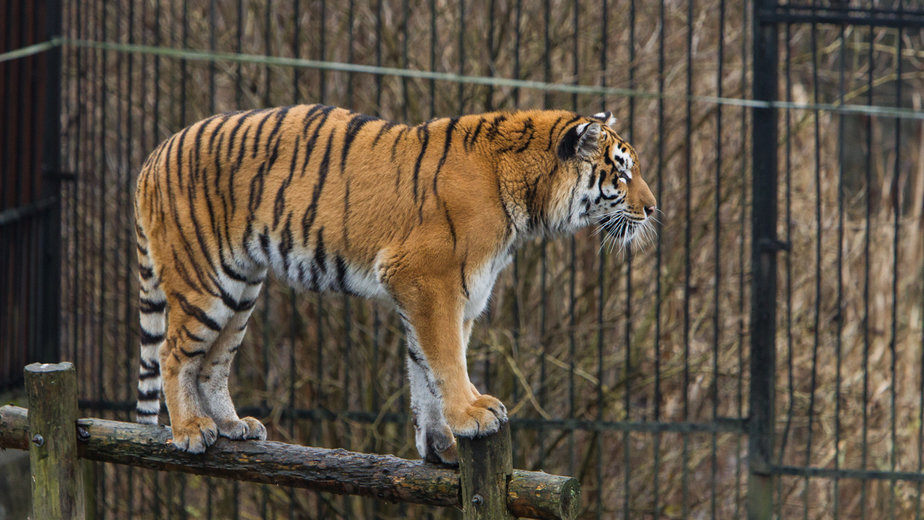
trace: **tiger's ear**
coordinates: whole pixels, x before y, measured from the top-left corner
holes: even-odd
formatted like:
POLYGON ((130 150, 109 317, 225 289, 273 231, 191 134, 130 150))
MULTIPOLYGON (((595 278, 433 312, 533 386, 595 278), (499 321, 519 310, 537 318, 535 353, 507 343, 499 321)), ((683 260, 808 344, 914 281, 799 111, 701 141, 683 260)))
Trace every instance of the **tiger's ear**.
POLYGON ((568 160, 574 158, 590 158, 599 148, 599 139, 603 129, 599 123, 586 122, 572 127, 563 135, 560 141, 557 152, 560 160, 568 160))
POLYGON ((604 124, 610 127, 615 129, 615 127, 617 120, 611 112, 601 112, 593 115, 592 117, 599 120, 604 124))

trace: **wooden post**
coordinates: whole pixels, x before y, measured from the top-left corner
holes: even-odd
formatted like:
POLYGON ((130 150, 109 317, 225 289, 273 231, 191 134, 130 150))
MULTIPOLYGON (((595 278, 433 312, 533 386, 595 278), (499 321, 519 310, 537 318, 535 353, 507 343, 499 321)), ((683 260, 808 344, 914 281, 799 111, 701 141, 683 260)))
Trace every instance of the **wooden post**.
POLYGON ((496 434, 471 439, 457 438, 460 469, 461 491, 461 502, 464 520, 511 520, 515 517, 507 509, 508 484, 513 472, 509 423, 505 422, 496 434))
POLYGON ((33 363, 25 367, 25 382, 29 403, 29 433, 31 441, 29 445, 32 483, 32 518, 53 520, 62 519, 85 519, 83 477, 78 458, 76 438, 76 423, 78 416, 76 382, 76 375, 73 365, 67 362, 56 364, 33 363))

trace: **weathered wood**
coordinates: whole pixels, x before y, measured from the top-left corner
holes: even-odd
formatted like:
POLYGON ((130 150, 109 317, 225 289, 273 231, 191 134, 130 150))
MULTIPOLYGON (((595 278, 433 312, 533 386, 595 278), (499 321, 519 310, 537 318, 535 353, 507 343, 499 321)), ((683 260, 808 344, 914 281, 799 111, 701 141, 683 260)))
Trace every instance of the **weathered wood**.
POLYGON ((542 519, 577 519, 580 508, 580 499, 581 495, 579 481, 573 478, 547 474, 543 472, 529 472, 518 470, 514 470, 507 489, 507 508, 520 517, 542 519))
MULTIPOLYGON (((203 455, 181 453, 165 442, 171 437, 168 427, 94 419, 79 419, 77 423, 78 453, 82 458, 142 467, 298 487, 343 494, 348 493, 395 501, 462 508, 459 471, 427 463, 402 459, 388 455, 361 454, 339 449, 334 450, 293 445, 269 441, 232 441, 221 438, 203 455)), ((507 506, 516 517, 547 519, 573 518, 579 504, 579 489, 576 479, 537 472, 514 470, 508 486, 507 506)), ((13 406, 2 406, 0 410, 0 448, 27 449, 29 444, 27 410, 13 406)))
POLYGON ((76 374, 72 363, 46 364, 34 363, 25 367, 25 382, 30 408, 28 415, 29 430, 28 434, 32 483, 32 517, 51 520, 64 519, 83 519, 85 515, 83 480, 74 429, 78 415, 77 401, 76 374))
POLYGON ((513 520, 507 506, 507 487, 513 471, 509 425, 505 421, 496 433, 488 436, 472 438, 457 437, 461 484, 461 497, 464 520, 513 520))

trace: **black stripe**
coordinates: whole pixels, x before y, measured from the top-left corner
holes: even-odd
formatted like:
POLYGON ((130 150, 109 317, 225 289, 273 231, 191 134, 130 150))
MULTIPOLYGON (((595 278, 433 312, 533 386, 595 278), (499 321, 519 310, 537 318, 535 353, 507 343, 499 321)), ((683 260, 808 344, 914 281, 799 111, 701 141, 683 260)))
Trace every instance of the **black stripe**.
POLYGON ((482 116, 479 120, 478 124, 473 132, 466 137, 465 147, 467 151, 472 147, 473 147, 480 133, 485 122, 485 120, 482 116))
POLYGON ((392 143, 391 154, 391 161, 394 162, 396 158, 397 146, 399 141, 410 131, 410 127, 406 126, 401 129, 396 137, 392 143))
POLYGON ((142 358, 140 360, 140 364, 143 369, 149 372, 154 372, 158 374, 160 370, 160 366, 158 362, 148 362, 142 358))
POLYGON ((335 259, 336 275, 337 283, 340 290, 345 292, 350 290, 349 289, 346 284, 346 274, 347 268, 344 260, 340 255, 336 255, 335 259))
POLYGON ((443 152, 439 160, 433 179, 433 190, 434 194, 437 194, 437 185, 439 173, 447 158, 451 143, 454 130, 458 122, 458 118, 451 118, 448 124, 446 131, 443 152))
POLYGON ((264 230, 259 236, 259 241, 262 251, 268 262, 270 261, 270 240, 268 227, 264 226, 264 230))
POLYGON ((307 133, 308 126, 311 122, 320 117, 320 119, 314 131, 309 139, 305 142, 304 149, 305 160, 300 174, 300 178, 306 174, 307 168, 316 143, 322 129, 334 107, 324 107, 327 109, 321 112, 320 112, 307 121, 306 122, 305 132, 307 133))
POLYGON ((160 397, 160 390, 138 391, 138 401, 159 401, 160 397))
POLYGON ((155 373, 149 372, 143 372, 139 374, 139 381, 145 381, 147 380, 156 378, 160 376, 160 375, 159 371, 155 373))
POLYGON ((468 288, 466 280, 466 274, 465 270, 466 266, 466 260, 463 260, 460 265, 460 272, 462 291, 466 298, 469 298, 470 294, 468 288))
MULTIPOLYGON (((554 140, 558 137, 560 140, 560 135, 556 137, 555 133, 550 130, 549 137, 549 141, 547 146, 547 150, 551 150, 554 140)), ((581 116, 575 116, 568 120, 564 125, 565 129, 569 125, 581 119, 581 116)), ((553 130, 557 127, 557 123, 553 126, 553 130)))
POLYGON ((351 118, 347 125, 344 135, 344 142, 342 148, 340 170, 341 174, 343 174, 345 170, 345 165, 351 145, 354 140, 360 131, 367 123, 378 120, 378 118, 360 114, 351 118))
MULTIPOLYGON (((214 149, 215 141, 216 137, 224 138, 224 134, 221 130, 227 122, 234 114, 232 113, 226 113, 220 115, 221 120, 215 128, 213 129, 209 139, 208 148, 209 153, 214 153, 214 149)), ((221 140, 219 140, 219 152, 221 148, 221 140)))
POLYGON ((383 121, 383 124, 377 133, 372 142, 370 148, 374 148, 382 136, 389 130, 395 126, 395 123, 388 121, 383 121))
POLYGON ((191 332, 186 325, 183 325, 181 330, 183 331, 187 338, 192 341, 201 343, 205 342, 205 339, 191 332))
POLYGON ((307 247, 310 232, 317 215, 317 209, 318 202, 325 184, 329 166, 334 132, 332 131, 328 139, 325 153, 318 170, 318 179, 314 187, 312 195, 312 199, 302 219, 302 231, 303 245, 307 247))
MULTIPOLYGON (((270 146, 274 138, 279 132, 286 116, 293 106, 287 106, 276 109, 276 115, 277 119, 276 124, 267 138, 265 153, 270 153, 270 146)), ((278 148, 278 141, 274 144, 278 148)))
POLYGON ((140 340, 142 346, 146 346, 157 345, 164 341, 165 335, 163 334, 153 334, 147 331, 143 327, 140 330, 140 340))
POLYGON ((289 261, 289 254, 293 248, 293 237, 291 229, 291 213, 289 213, 286 219, 286 223, 281 233, 281 237, 278 245, 278 249, 283 261, 284 272, 288 273, 289 261))
POLYGON ((249 310, 254 307, 256 302, 256 298, 249 300, 244 300, 238 303, 236 311, 241 312, 249 310))
POLYGON ((136 407, 136 412, 135 410, 136 415, 143 416, 155 416, 159 414, 159 410, 155 411, 141 410, 143 409, 137 408, 136 407))
POLYGON ((322 226, 317 233, 317 241, 314 254, 314 263, 318 264, 320 271, 326 274, 326 252, 323 239, 323 233, 324 229, 322 226))
POLYGON ((429 140, 429 130, 427 124, 417 127, 417 136, 421 140, 420 151, 416 160, 412 178, 413 180, 413 190, 414 202, 416 203, 418 199, 418 184, 419 176, 422 160, 426 152, 429 140))
MULTIPOLYGON (((229 170, 228 191, 232 215, 236 210, 236 203, 235 190, 236 184, 235 179, 235 175, 241 168, 244 158, 247 140, 251 127, 248 126, 241 138, 241 142, 238 151, 237 157, 234 163, 229 170)), ((233 147, 233 143, 229 143, 229 153, 233 147)))
POLYGON ((153 269, 139 264, 139 273, 140 277, 144 280, 149 280, 154 277, 154 273, 153 269))
POLYGON ((147 256, 149 254, 147 249, 141 245, 142 244, 136 242, 136 249, 137 247, 139 253, 143 256, 147 256))
POLYGON ((221 331, 222 327, 203 310, 188 301, 184 295, 178 292, 174 292, 173 294, 180 304, 183 311, 187 314, 193 317, 208 328, 219 333, 221 331))
POLYGON ((165 310, 166 306, 166 301, 157 301, 144 298, 140 298, 139 303, 139 309, 141 313, 149 314, 156 313, 161 313, 165 310))
POLYGON ((283 212, 285 208, 285 195, 294 175, 296 166, 301 135, 297 135, 295 141, 290 164, 289 174, 281 183, 276 195, 274 203, 273 223, 272 228, 275 230, 278 226, 283 212))
POLYGON ((230 278, 236 281, 241 282, 246 282, 247 278, 243 275, 234 270, 231 266, 226 263, 222 257, 221 266, 225 274, 230 278))
POLYGON ((259 124, 258 124, 256 133, 254 137, 252 149, 251 158, 256 158, 258 153, 262 131, 264 126, 269 119, 272 114, 273 113, 267 110, 259 124))
POLYGON ((495 139, 500 132, 500 124, 507 120, 507 116, 503 115, 496 115, 491 123, 491 127, 487 130, 486 137, 490 140, 495 139))
POLYGON ((207 349, 198 350, 194 350, 190 351, 183 348, 184 347, 179 347, 179 350, 187 357, 192 357, 203 356, 207 353, 207 349))

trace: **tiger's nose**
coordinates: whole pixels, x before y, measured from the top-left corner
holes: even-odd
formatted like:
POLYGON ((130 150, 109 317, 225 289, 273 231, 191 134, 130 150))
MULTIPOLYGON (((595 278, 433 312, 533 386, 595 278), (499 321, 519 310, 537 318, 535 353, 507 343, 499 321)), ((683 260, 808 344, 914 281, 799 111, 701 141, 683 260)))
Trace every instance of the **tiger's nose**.
POLYGON ((651 216, 655 211, 657 206, 651 205, 643 207, 646 214, 646 216, 651 216))

